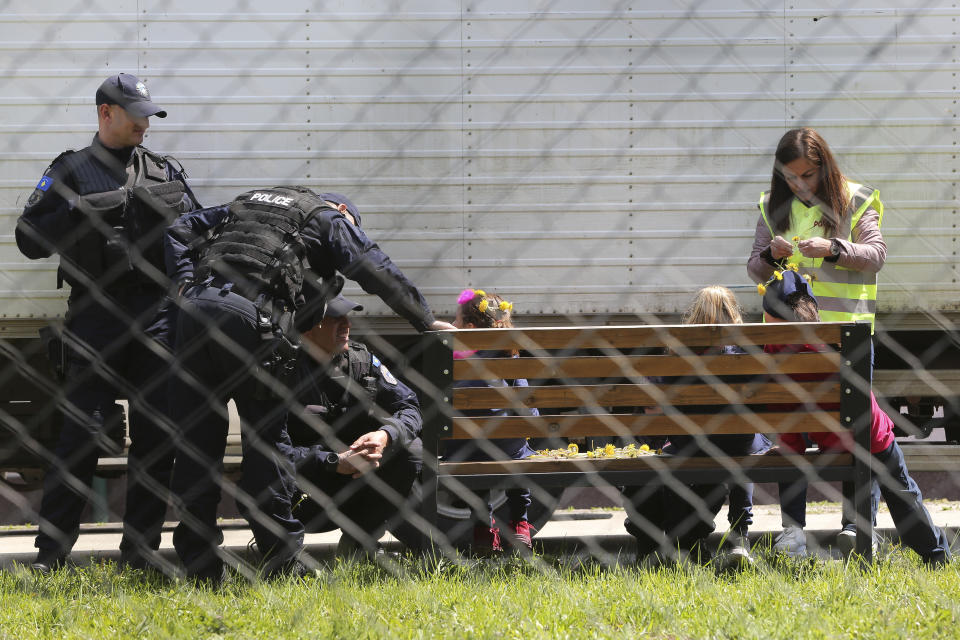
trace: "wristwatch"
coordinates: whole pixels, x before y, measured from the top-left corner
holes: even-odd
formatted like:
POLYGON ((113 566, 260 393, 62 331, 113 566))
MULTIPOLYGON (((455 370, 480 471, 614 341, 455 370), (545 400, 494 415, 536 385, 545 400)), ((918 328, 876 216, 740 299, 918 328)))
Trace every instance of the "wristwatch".
POLYGON ((837 257, 841 254, 842 248, 841 244, 835 239, 831 239, 831 254, 833 257, 837 257))
POLYGON ((334 452, 328 452, 325 456, 321 458, 320 463, 324 469, 330 472, 336 472, 340 459, 338 454, 334 452))

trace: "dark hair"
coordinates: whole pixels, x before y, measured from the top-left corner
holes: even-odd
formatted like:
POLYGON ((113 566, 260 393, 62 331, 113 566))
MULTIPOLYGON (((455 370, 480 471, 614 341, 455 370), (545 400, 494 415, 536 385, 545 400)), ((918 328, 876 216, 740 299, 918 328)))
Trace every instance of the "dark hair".
POLYGON ((820 318, 816 301, 804 292, 797 291, 787 296, 784 303, 790 308, 794 316, 795 322, 819 322, 820 318))
POLYGON ((775 233, 784 233, 789 227, 792 202, 794 195, 782 173, 783 166, 799 158, 803 158, 820 169, 818 186, 815 194, 823 216, 824 236, 828 238, 834 236, 841 220, 847 213, 849 199, 846 187, 846 179, 841 172, 829 147, 819 133, 810 128, 792 129, 784 134, 777 146, 767 214, 775 233))
POLYGON ((473 297, 460 304, 462 321, 471 324, 477 328, 509 328, 513 326, 511 318, 512 305, 508 304, 499 296, 495 294, 488 294, 480 290, 475 290, 473 297))

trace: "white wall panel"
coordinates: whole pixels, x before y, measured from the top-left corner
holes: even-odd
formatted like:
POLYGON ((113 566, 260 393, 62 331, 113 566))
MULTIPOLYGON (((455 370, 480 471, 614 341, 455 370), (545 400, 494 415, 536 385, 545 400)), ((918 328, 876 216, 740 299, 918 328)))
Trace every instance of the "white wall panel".
MULTIPOLYGON (((139 74, 171 117, 153 122, 146 145, 181 158, 203 203, 220 203, 253 186, 294 182, 348 194, 361 209, 365 228, 422 288, 437 311, 448 315, 460 287, 471 285, 497 290, 516 302, 519 315, 680 312, 698 287, 717 282, 736 287, 746 307, 758 306, 744 267, 757 217, 756 199, 769 186, 773 148, 787 127, 810 125, 824 133, 849 176, 879 188, 886 204, 887 265, 881 273, 880 310, 956 309, 960 301, 957 249, 957 9, 950 4, 920 7, 898 0, 847 3, 731 0, 584 3, 580 0, 277 0, 269 2, 158 0, 37 4, 18 0, 4 3, 0 35, 0 316, 45 316, 63 312, 63 293, 53 290, 55 260, 27 262, 12 243, 16 217, 45 166, 64 148, 85 146, 95 129, 93 93, 102 78, 122 70, 139 74)), ((370 314, 388 313, 381 303, 359 294, 370 314)))

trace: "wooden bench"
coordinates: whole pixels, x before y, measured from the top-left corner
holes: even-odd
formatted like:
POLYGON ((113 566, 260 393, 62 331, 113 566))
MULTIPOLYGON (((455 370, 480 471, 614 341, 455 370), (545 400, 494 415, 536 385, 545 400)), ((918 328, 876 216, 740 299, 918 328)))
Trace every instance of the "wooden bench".
MULTIPOLYGON (((811 472, 824 481, 853 481, 859 522, 857 552, 871 560, 870 475, 869 324, 781 324, 592 327, 470 330, 428 333, 421 371, 434 391, 421 394, 424 423, 423 516, 435 522, 438 487, 457 492, 515 487, 628 486, 660 481, 668 474, 685 483, 721 482, 734 477, 759 482, 790 480, 811 472), (660 455, 616 459, 598 458, 502 460, 486 462, 447 462, 437 456, 444 440, 480 438, 566 438, 686 434, 791 433, 849 430, 861 454, 771 455, 684 458, 660 455), (763 344, 839 344, 839 351, 771 355, 762 352, 763 344), (464 417, 463 410, 538 407, 541 416, 464 417), (455 386, 458 381, 519 378, 532 380, 529 388, 455 386), (515 350, 521 357, 453 359, 453 350, 515 350), (705 347, 741 346, 747 355, 698 355, 705 347), (750 376, 750 382, 703 383, 712 376, 750 376), (830 377, 827 381, 795 382, 785 376, 800 374, 830 377), (648 375, 680 378, 672 384, 649 384, 648 375), (645 415, 642 407, 666 407, 664 415, 645 415), (798 403, 795 410, 775 411, 767 406, 798 403), (583 413, 559 415, 556 408, 578 407, 583 413), (840 411, 817 410, 816 403, 840 405, 840 411), (611 413, 609 407, 632 407, 632 412, 611 413), (538 384, 537 380, 552 380, 560 384, 538 384), (589 350, 596 355, 569 355, 589 350), (717 407, 729 411, 717 416, 717 407)), ((442 534, 435 529, 432 542, 444 546, 442 534)))

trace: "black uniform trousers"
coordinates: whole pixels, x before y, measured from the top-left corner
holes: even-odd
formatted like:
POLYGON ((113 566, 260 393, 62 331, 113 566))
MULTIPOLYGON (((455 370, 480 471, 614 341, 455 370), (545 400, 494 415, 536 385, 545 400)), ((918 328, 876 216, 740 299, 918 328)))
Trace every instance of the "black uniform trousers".
POLYGON ((339 529, 365 546, 373 546, 386 529, 398 525, 416 506, 410 497, 412 486, 419 473, 421 463, 419 457, 398 447, 388 451, 380 467, 356 479, 350 476, 327 471, 301 473, 301 487, 308 495, 297 502, 293 512, 309 532, 322 532, 339 529))
POLYGON ((222 463, 227 437, 226 400, 234 398, 241 420, 242 456, 241 476, 235 497, 239 509, 250 524, 259 549, 268 561, 267 572, 295 558, 303 546, 303 525, 291 515, 291 499, 295 486, 294 464, 279 449, 290 444, 286 429, 286 408, 281 399, 266 397, 254 372, 273 346, 259 335, 256 306, 251 301, 231 291, 212 286, 195 285, 184 293, 178 318, 175 350, 181 367, 172 377, 171 390, 172 413, 182 432, 178 444, 173 483, 181 520, 174 534, 174 545, 189 574, 219 576, 222 563, 215 551, 221 538, 215 521, 222 488, 222 463))
POLYGON ((64 419, 53 461, 45 477, 40 512, 40 531, 35 544, 42 551, 66 556, 77 540, 80 519, 91 492, 91 485, 101 448, 98 444, 104 437, 104 421, 119 410, 115 403, 118 398, 128 398, 130 405, 129 424, 131 445, 129 450, 126 501, 121 552, 132 561, 132 555, 158 548, 169 496, 168 489, 174 454, 173 426, 168 417, 167 376, 171 365, 169 308, 159 290, 130 290, 116 295, 111 302, 98 301, 75 290, 70 300, 64 338, 68 346, 64 385, 65 396, 64 419))

